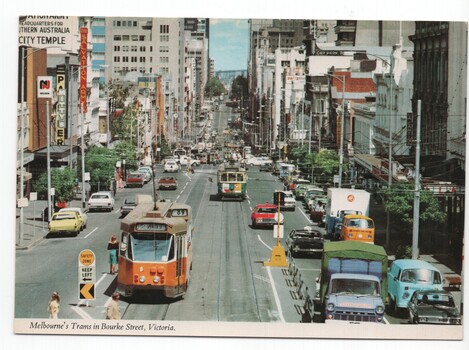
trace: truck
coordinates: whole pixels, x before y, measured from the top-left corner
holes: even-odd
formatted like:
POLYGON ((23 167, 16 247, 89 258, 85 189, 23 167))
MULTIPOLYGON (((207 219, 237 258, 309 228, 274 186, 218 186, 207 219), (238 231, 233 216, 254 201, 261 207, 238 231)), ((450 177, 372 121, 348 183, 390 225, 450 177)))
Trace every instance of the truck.
POLYGON ((295 211, 296 205, 296 201, 291 191, 275 191, 273 194, 273 203, 277 206, 278 206, 280 201, 280 206, 281 210, 288 210, 295 211))
POLYGON ((356 241, 342 241, 338 242, 325 242, 322 255, 320 276, 316 280, 316 293, 313 300, 314 310, 313 321, 320 322, 338 321, 383 323, 387 291, 387 277, 388 259, 387 254, 383 247, 356 241))
POLYGON ((368 216, 369 212, 370 197, 370 193, 364 190, 343 188, 327 188, 327 199, 325 212, 326 218, 326 229, 327 235, 332 236, 333 239, 338 239, 341 231, 338 229, 338 225, 342 217, 349 214, 356 214, 368 216))

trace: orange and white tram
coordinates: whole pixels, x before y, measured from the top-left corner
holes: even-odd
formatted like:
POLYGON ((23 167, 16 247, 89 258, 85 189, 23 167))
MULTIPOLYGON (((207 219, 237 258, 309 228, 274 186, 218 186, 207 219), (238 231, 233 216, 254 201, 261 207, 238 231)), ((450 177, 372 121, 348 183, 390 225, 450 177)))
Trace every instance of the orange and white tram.
POLYGON ((190 205, 166 201, 157 201, 157 202, 138 204, 121 222, 121 235, 118 259, 118 271, 117 288, 119 292, 126 296, 132 296, 135 290, 150 290, 161 291, 164 296, 174 298, 184 295, 187 290, 192 264, 192 211, 190 205))

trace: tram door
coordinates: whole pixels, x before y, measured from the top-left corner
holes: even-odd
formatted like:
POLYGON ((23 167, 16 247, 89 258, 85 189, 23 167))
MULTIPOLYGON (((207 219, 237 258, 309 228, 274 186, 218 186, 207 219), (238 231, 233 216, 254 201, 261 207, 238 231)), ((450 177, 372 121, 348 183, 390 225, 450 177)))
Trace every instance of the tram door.
POLYGON ((184 242, 185 238, 184 235, 177 235, 175 236, 176 244, 176 269, 177 289, 177 293, 181 293, 184 292, 184 280, 183 276, 184 270, 183 264, 184 254, 184 242))

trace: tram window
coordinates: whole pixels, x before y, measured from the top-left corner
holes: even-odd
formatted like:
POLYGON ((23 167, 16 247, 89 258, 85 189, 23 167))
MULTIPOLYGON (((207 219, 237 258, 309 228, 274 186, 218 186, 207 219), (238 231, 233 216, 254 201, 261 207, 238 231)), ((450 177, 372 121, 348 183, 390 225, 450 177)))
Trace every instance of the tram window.
POLYGON ((234 181, 232 182, 236 181, 236 174, 234 173, 229 173, 228 176, 228 181, 234 181))
POLYGON ((221 181, 227 181, 227 173, 222 173, 221 176, 221 181))
POLYGON ((237 181, 240 182, 244 182, 244 177, 242 173, 237 173, 237 181))
POLYGON ((171 260, 174 253, 171 254, 170 250, 172 243, 172 236, 165 234, 154 234, 150 233, 146 234, 138 233, 140 234, 132 234, 132 245, 134 256, 134 261, 167 261, 168 256, 171 260))

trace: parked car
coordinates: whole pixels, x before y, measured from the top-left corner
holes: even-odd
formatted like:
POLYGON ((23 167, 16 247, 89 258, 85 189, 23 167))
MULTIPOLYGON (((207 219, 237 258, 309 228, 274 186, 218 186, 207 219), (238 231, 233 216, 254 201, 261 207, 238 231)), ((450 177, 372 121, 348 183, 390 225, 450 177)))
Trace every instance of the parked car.
POLYGON ((158 182, 158 189, 161 190, 176 190, 178 186, 177 181, 175 177, 171 177, 167 176, 169 177, 162 177, 158 182))
POLYGON ((304 227, 306 228, 300 229, 296 229, 292 230, 286 238, 285 242, 288 249, 293 257, 297 256, 299 254, 304 253, 308 254, 309 253, 317 255, 321 255, 323 251, 324 239, 322 234, 319 230, 315 230, 308 226, 304 227))
POLYGON ((176 161, 172 160, 169 160, 165 162, 164 167, 164 172, 178 172, 179 170, 179 166, 176 161))
POLYGON ((88 216, 87 215, 82 208, 78 207, 70 207, 68 208, 63 208, 58 211, 61 212, 67 212, 72 211, 77 213, 82 222, 81 230, 86 229, 87 225, 88 216))
POLYGON ((415 291, 409 302, 409 323, 418 324, 436 324, 461 325, 461 317, 460 312, 454 301, 453 295, 448 291, 443 291, 428 290, 424 291, 415 291))
POLYGON ((110 212, 113 211, 115 202, 114 198, 111 192, 107 191, 101 191, 92 194, 89 199, 88 202, 89 211, 96 210, 106 210, 110 212))
POLYGON ((133 196, 132 198, 128 198, 124 199, 124 201, 120 209, 120 211, 121 217, 125 217, 131 211, 136 207, 137 203, 135 198, 133 196))
POLYGON ((143 172, 137 172, 139 171, 135 172, 132 172, 127 175, 126 182, 126 187, 143 187, 145 181, 144 176, 145 176, 143 172))
POLYGON ((83 223, 81 219, 75 211, 65 211, 63 212, 58 212, 53 214, 51 219, 49 223, 49 235, 56 234, 71 234, 77 236, 81 229, 83 223))
POLYGON ((388 274, 388 293, 390 308, 396 314, 400 308, 407 309, 410 299, 415 291, 420 290, 443 290, 443 278, 441 272, 431 264, 425 261, 414 259, 397 259, 391 265, 388 274))
MULTIPOLYGON (((278 224, 277 218, 278 216, 278 208, 274 204, 266 203, 264 204, 260 204, 256 205, 251 214, 251 220, 253 228, 262 227, 271 227, 278 224)), ((280 224, 283 224, 283 216, 284 215, 280 214, 280 224)))

